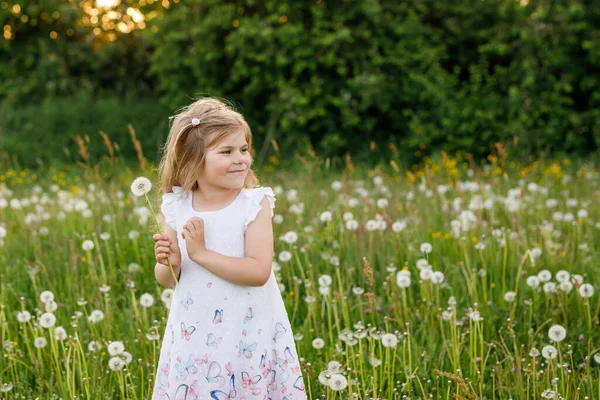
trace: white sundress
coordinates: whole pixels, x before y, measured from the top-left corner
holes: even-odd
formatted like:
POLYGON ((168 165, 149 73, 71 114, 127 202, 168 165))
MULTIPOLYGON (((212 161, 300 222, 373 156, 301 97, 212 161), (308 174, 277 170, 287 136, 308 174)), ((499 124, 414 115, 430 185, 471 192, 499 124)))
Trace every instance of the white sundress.
POLYGON ((152 399, 184 400, 209 399, 233 399, 290 400, 307 398, 289 319, 273 271, 265 285, 260 287, 243 286, 231 283, 206 270, 200 265, 190 260, 180 228, 191 218, 197 216, 204 220, 205 246, 209 250, 233 257, 245 257, 244 239, 246 228, 262 208, 260 202, 267 195, 273 217, 275 195, 270 187, 244 188, 232 203, 220 210, 199 212, 192 209, 192 190, 183 198, 180 186, 173 186, 173 193, 164 194, 161 210, 168 225, 176 231, 182 256, 180 281, 173 295, 161 348, 152 399))

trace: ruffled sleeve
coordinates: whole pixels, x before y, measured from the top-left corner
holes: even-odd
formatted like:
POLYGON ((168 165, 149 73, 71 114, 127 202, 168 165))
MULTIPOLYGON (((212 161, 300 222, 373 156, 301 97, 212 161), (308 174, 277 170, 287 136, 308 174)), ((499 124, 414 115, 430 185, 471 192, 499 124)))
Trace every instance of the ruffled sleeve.
POLYGON ((274 212, 275 194, 271 187, 261 187, 257 188, 247 190, 248 203, 249 201, 245 223, 246 228, 250 222, 254 221, 259 212, 262 210, 261 202, 266 195, 268 197, 271 215, 273 218, 274 212))
POLYGON ((172 191, 174 192, 164 194, 162 197, 161 211, 165 219, 165 221, 173 230, 177 230, 176 221, 177 207, 177 203, 180 199, 181 187, 179 186, 173 186, 172 191))

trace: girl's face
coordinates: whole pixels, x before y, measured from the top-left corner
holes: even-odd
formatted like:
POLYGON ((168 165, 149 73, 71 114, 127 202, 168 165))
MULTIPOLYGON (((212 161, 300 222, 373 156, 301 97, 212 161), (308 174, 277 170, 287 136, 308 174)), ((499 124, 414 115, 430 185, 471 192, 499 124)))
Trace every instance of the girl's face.
POLYGON ((224 136, 218 143, 211 148, 206 150, 204 167, 201 172, 201 177, 202 181, 209 185, 223 188, 234 189, 242 188, 246 177, 251 166, 251 157, 248 144, 245 137, 244 131, 240 129, 224 136))

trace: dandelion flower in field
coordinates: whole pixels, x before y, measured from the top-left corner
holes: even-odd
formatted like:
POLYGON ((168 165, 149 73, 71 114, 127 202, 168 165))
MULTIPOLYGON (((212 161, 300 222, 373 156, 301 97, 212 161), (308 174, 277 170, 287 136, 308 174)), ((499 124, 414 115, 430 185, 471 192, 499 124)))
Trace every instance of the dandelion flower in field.
POLYGON ((395 232, 400 232, 404 230, 407 226, 407 223, 404 221, 395 221, 392 225, 392 231, 395 232))
POLYGON ((582 276, 578 274, 573 274, 571 278, 572 279, 573 283, 577 283, 579 285, 583 284, 583 278, 582 276))
POLYGON ((53 299, 55 298, 53 292, 49 291, 43 291, 40 295, 40 299, 43 303, 47 303, 55 300, 53 299))
POLYGON ((290 231, 284 234, 284 241, 289 244, 291 244, 295 243, 298 239, 298 234, 294 231, 290 231))
POLYGON ((47 313, 48 312, 54 312, 58 308, 58 304, 54 301, 49 302, 45 303, 44 307, 47 313))
POLYGON ((594 354, 593 357, 596 363, 600 364, 600 352, 598 352, 594 354))
POLYGON ((110 290, 110 286, 109 286, 105 284, 103 284, 99 289, 101 292, 105 293, 109 291, 110 290))
POLYGON ((452 308, 454 308, 455 307, 457 303, 455 298, 454 296, 450 296, 450 298, 448 300, 448 305, 452 308))
POLYGON ((340 262, 340 261, 339 257, 334 255, 329 260, 330 263, 335 266, 339 266, 340 262))
POLYGON ((320 221, 323 222, 328 222, 332 220, 332 212, 330 211, 325 211, 321 213, 320 217, 320 221))
POLYGON ((381 340, 382 344, 384 347, 393 348, 397 345, 398 341, 398 339, 396 335, 391 333, 387 333, 382 335, 381 340))
POLYGON ((85 240, 82 244, 82 249, 85 251, 90 251, 94 249, 94 242, 91 240, 85 240))
POLYGON ((40 349, 43 348, 47 345, 47 341, 46 338, 42 337, 36 337, 34 341, 34 345, 35 347, 40 349))
POLYGON ((588 215, 588 211, 585 209, 580 209, 577 213, 577 217, 583 219, 587 218, 589 214, 588 215))
POLYGON ((102 240, 106 241, 110 239, 110 234, 107 232, 102 232, 99 236, 102 240))
POLYGON ((79 306, 83 306, 87 304, 87 301, 82 298, 76 302, 79 306))
POLYGON ((151 341, 159 340, 160 339, 160 335, 157 333, 151 332, 146 334, 147 339, 151 341))
POLYGON ((547 345, 542 348, 542 349, 541 353, 544 358, 548 360, 553 359, 557 357, 558 353, 557 349, 552 345, 547 345))
POLYGON ((594 287, 590 284, 589 284, 585 283, 587 284, 582 284, 579 288, 579 292, 581 296, 581 297, 586 298, 592 297, 594 293, 594 287))
POLYGON ((332 390, 337 391, 345 390, 348 384, 347 380, 345 376, 340 374, 333 374, 329 380, 329 386, 332 390))
POLYGON ((321 384, 328 387, 330 379, 332 377, 332 373, 330 371, 326 370, 319 373, 318 379, 321 384))
POLYGON ((319 286, 319 288, 318 290, 320 295, 324 296, 328 296, 330 293, 330 287, 328 286, 319 286))
POLYGON ((401 289, 408 288, 411 284, 411 280, 410 276, 404 273, 400 273, 403 271, 401 271, 397 273, 396 278, 396 282, 398 286, 398 287, 403 288, 401 289))
POLYGON ((484 320, 483 319, 481 316, 479 311, 473 311, 469 313, 469 317, 472 321, 476 322, 484 320))
POLYGON ((387 207, 389 203, 388 199, 384 198, 379 198, 376 203, 378 208, 383 208, 387 207))
POLYGON ((538 357, 540 355, 540 351, 536 348, 532 348, 529 353, 529 356, 533 358, 538 357))
POLYGON ((312 342, 312 344, 313 348, 318 349, 322 349, 324 346, 324 340, 320 338, 315 338, 312 342))
POLYGON ((543 286, 543 291, 548 294, 555 293, 556 291, 556 284, 553 282, 545 282, 543 286))
POLYGON ((486 246, 485 245, 483 242, 479 242, 475 245, 475 249, 480 250, 484 250, 486 246))
POLYGON ((560 282, 569 281, 570 277, 570 273, 569 272, 564 270, 561 270, 556 273, 556 278, 558 282, 560 282))
POLYGON ((354 294, 358 296, 362 295, 364 293, 364 289, 360 287, 356 287, 352 288, 353 295, 354 294))
POLYGON ((343 215, 343 219, 344 221, 348 221, 354 219, 353 213, 351 212, 344 212, 343 215))
POLYGON ((40 318, 39 319, 40 325, 45 328, 49 328, 55 325, 56 321, 56 316, 52 313, 47 312, 47 313, 42 314, 40 318))
POLYGON ((342 364, 334 360, 331 360, 327 365, 327 370, 334 374, 337 373, 341 373, 342 371, 342 364))
POLYGON ((550 271, 546 270, 543 270, 539 271, 537 276, 541 282, 545 282, 549 281, 552 277, 552 275, 550 271))
POLYGON ((68 336, 66 330, 61 326, 60 326, 56 328, 54 334, 55 332, 55 338, 60 341, 65 340, 68 336))
POLYGON ((128 266, 128 272, 130 273, 134 273, 140 270, 141 270, 141 268, 139 264, 135 263, 130 263, 128 266))
POLYGON ((11 383, 3 383, 1 387, 0 388, 0 392, 5 393, 6 393, 12 390, 13 388, 13 384, 11 383))
POLYGON ((21 323, 26 323, 30 321, 31 319, 31 315, 27 310, 23 310, 25 311, 18 312, 17 316, 17 320, 21 323))
POLYGON ((425 259, 418 259, 416 263, 417 268, 420 270, 422 269, 430 266, 427 260, 425 259))
POLYGON ((124 352, 125 348, 123 342, 121 341, 112 341, 108 346, 108 353, 113 356, 116 356, 124 352))
POLYGON ((538 258, 542 255, 542 250, 539 248, 536 247, 530 250, 530 254, 535 258, 537 259, 538 258))
POLYGON ((439 271, 434 271, 431 276, 431 279, 432 283, 437 284, 439 284, 443 282, 445 278, 443 272, 439 271))
POLYGON ((550 339, 551 340, 555 342, 560 342, 565 339, 566 335, 566 331, 564 327, 560 325, 554 325, 549 328, 548 335, 550 339))
POLYGON ((171 303, 173 296, 174 292, 173 289, 169 288, 165 288, 167 289, 164 289, 161 295, 161 299, 165 304, 167 303, 171 303))
POLYGON ((555 391, 551 389, 547 389, 543 391, 541 395, 543 399, 553 399, 557 397, 558 395, 559 394, 555 391))
POLYGON ((4 226, 0 225, 0 238, 5 238, 7 234, 7 232, 4 226))
POLYGON ((358 230, 359 224, 356 220, 352 219, 349 220, 345 222, 347 223, 345 225, 347 230, 352 231, 358 230))
POLYGON ((370 364, 376 368, 380 366, 382 363, 383 362, 379 359, 371 355, 370 354, 369 359, 370 364))
POLYGON ((507 291, 504 296, 504 300, 507 302, 512 302, 514 301, 516 297, 516 293, 512 291, 507 291))
POLYGON ((433 272, 431 268, 432 267, 422 268, 419 274, 420 279, 424 281, 429 280, 432 278, 433 272))
POLYGON ((292 255, 289 251, 285 250, 281 252, 280 252, 278 257, 279 259, 279 261, 286 262, 291 260, 292 256, 292 255))
POLYGON ((445 321, 449 321, 452 319, 453 315, 453 311, 449 310, 444 310, 441 315, 442 315, 442 319, 445 321))
POLYGON ((136 197, 142 196, 151 191, 152 185, 151 181, 147 178, 143 177, 138 177, 132 182, 131 187, 131 191, 136 197))
POLYGON ((102 345, 98 342, 94 340, 93 340, 88 343, 88 350, 92 352, 99 351, 102 347, 102 345))
POLYGON ((129 239, 132 240, 137 240, 139 237, 139 232, 135 230, 131 230, 128 234, 129 239))
POLYGON ((346 342, 353 339, 353 333, 350 329, 346 328, 345 328, 338 334, 338 338, 343 341, 346 342))
POLYGON ((324 274, 326 275, 321 275, 318 279, 319 285, 324 286, 330 286, 332 283, 332 277, 329 275, 328 275, 324 274))
POLYGON ((534 275, 527 277, 526 284, 529 286, 534 289, 538 287, 540 283, 540 281, 538 277, 534 275))
POLYGON ((129 352, 125 351, 124 351, 118 355, 124 362, 127 366, 132 360, 132 356, 129 352))
POLYGON ((370 232, 373 231, 377 230, 378 226, 377 220, 369 219, 365 225, 365 229, 370 232))
POLYGON ((152 306, 154 303, 154 299, 152 295, 148 293, 145 293, 141 295, 140 300, 140 305, 147 308, 152 306))
POLYGON ((432 250, 432 245, 429 243, 425 242, 420 245, 420 251, 425 254, 429 254, 432 250))
POLYGON ((381 176, 377 175, 378 176, 373 177, 373 183, 377 186, 379 186, 383 184, 383 178, 381 176))
POLYGON ((92 323, 94 323, 102 321, 104 318, 104 313, 100 310, 93 310, 88 317, 88 320, 92 323))
POLYGON ((560 282, 558 286, 560 290, 566 293, 570 293, 573 288, 573 285, 569 280, 560 282))
POLYGON ((120 357, 116 356, 110 359, 108 364, 110 369, 113 371, 117 371, 122 370, 125 365, 125 361, 120 357))
POLYGON ((332 182, 330 187, 331 187, 332 190, 337 191, 341 190, 342 186, 343 188, 343 183, 337 180, 332 182))

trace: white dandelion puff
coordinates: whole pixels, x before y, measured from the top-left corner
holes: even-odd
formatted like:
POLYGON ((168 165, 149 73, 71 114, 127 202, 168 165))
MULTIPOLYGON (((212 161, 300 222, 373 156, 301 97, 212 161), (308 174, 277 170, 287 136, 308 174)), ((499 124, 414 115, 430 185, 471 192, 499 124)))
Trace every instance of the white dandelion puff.
POLYGON ((581 297, 586 298, 592 297, 594 293, 594 288, 591 284, 585 283, 586 284, 582 284, 579 288, 579 292, 581 296, 581 297))
POLYGON ((132 182, 131 187, 131 191, 136 197, 142 196, 151 191, 152 185, 151 181, 148 178, 144 177, 138 177, 132 182))
POLYGON ((383 346, 386 347, 393 348, 397 345, 398 341, 398 340, 397 336, 391 333, 387 333, 382 335, 381 340, 383 346))
POLYGON ((55 325, 56 321, 56 316, 52 313, 47 312, 47 313, 42 314, 40 318, 39 319, 40 325, 45 328, 49 328, 55 325))
POLYGON ((115 356, 116 356, 124 352, 125 348, 123 342, 121 341, 112 341, 108 346, 108 351, 110 355, 115 356))
POLYGON ((337 391, 345 390, 348 384, 347 380, 345 376, 340 374, 333 374, 329 380, 329 386, 332 390, 337 391))
POLYGON ((152 306, 154 303, 154 299, 152 295, 148 293, 145 293, 141 295, 140 300, 140 305, 147 308, 152 306))
POLYGON ((53 292, 49 291, 43 291, 40 295, 40 300, 44 303, 46 303, 54 301, 54 297, 55 299, 53 292))
POLYGON ((548 335, 550 339, 551 340, 555 342, 560 342, 565 339, 566 335, 566 331, 564 327, 560 325, 554 325, 549 328, 548 335))
POLYGON ((34 341, 34 345, 35 347, 40 349, 43 348, 47 345, 47 341, 46 338, 42 337, 36 337, 34 341))
POLYGON ((313 348, 318 349, 322 349, 324 346, 324 340, 321 338, 315 338, 312 342, 312 344, 313 348))
POLYGON ((552 345, 547 345, 542 348, 542 349, 541 353, 544 358, 548 360, 556 358, 558 354, 557 349, 552 345))
POLYGON ((94 242, 91 240, 85 240, 82 244, 82 249, 85 251, 90 251, 94 249, 94 242))

